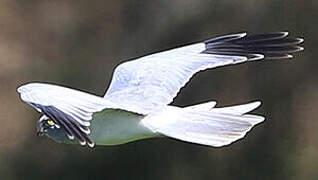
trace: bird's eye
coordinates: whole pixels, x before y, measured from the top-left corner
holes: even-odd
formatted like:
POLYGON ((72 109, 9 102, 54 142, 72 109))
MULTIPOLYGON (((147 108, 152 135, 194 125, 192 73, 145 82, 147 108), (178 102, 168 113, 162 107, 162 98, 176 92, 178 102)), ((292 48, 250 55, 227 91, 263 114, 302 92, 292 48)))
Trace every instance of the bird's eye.
POLYGON ((47 124, 52 126, 53 124, 54 126, 54 121, 53 120, 49 120, 48 119, 47 124))

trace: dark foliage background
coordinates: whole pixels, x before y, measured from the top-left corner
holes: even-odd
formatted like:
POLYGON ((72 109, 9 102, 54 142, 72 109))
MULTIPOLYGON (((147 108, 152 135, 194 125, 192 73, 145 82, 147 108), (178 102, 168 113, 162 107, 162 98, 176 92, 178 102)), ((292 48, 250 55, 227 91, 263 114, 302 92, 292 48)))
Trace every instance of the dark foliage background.
POLYGON ((127 1, 123 0, 94 1, 72 0, 55 1, 51 0, 0 0, 0 136, 0 179, 168 179, 291 179, 318 179, 318 119, 317 48, 318 38, 317 30, 318 0, 185 0, 181 1, 161 0, 144 1, 136 0, 127 1), (293 36, 306 37, 305 51, 297 54, 293 60, 271 61, 262 61, 214 69, 197 75, 186 86, 175 100, 174 105, 185 106, 209 100, 217 100, 220 105, 238 104, 255 100, 263 100, 263 104, 255 113, 266 115, 267 120, 253 129, 244 139, 224 148, 214 148, 185 143, 170 139, 160 139, 146 140, 113 147, 98 147, 91 149, 78 146, 58 144, 46 138, 37 137, 35 133, 35 123, 39 116, 34 109, 20 101, 15 89, 21 84, 32 81, 49 82, 71 87, 99 95, 103 95, 109 83, 114 67, 121 62, 148 54, 226 34, 245 31, 252 33, 280 31, 289 30, 293 36))

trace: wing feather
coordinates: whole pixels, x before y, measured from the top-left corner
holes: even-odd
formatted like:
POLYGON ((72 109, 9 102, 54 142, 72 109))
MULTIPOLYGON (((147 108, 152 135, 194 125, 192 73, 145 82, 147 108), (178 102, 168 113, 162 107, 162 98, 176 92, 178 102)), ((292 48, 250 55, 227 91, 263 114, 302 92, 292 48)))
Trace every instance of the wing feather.
POLYGON ((295 45, 302 43, 304 39, 298 38, 287 38, 288 32, 279 32, 275 33, 254 35, 248 35, 245 33, 229 35, 216 38, 203 42, 150 55, 131 61, 122 64, 117 67, 114 72, 111 84, 104 97, 108 100, 121 107, 122 109, 135 112, 142 114, 148 114, 157 108, 171 103, 173 99, 179 91, 189 80, 194 74, 200 71, 221 66, 262 59, 276 59, 291 58, 290 53, 302 50, 303 48, 295 45))
POLYGON ((100 111, 106 108, 111 105, 104 99, 87 93, 59 86, 41 83, 31 83, 26 85, 19 87, 17 91, 19 92, 22 100, 34 107, 40 112, 44 114, 64 129, 69 139, 73 139, 76 137, 82 145, 88 144, 90 146, 94 146, 94 143, 89 136, 90 132, 90 122, 92 118, 93 113, 100 111))

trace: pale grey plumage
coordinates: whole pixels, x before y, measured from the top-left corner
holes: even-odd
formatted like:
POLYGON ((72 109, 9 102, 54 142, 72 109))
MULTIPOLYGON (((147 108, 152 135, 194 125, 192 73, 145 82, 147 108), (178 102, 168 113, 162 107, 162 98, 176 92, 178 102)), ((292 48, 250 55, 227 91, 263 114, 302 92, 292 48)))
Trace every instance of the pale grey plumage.
MULTIPOLYGON (((56 124, 64 129, 69 139, 77 138, 82 145, 94 146, 94 142, 90 137, 91 130, 89 128, 94 114, 105 109, 119 109, 128 112, 128 117, 133 117, 136 122, 141 122, 135 126, 141 126, 153 132, 186 141, 220 147, 243 137, 255 124, 262 122, 264 118, 260 116, 244 114, 260 106, 260 102, 238 106, 222 108, 215 108, 215 101, 185 108, 169 106, 179 91, 189 80, 194 74, 202 70, 232 64, 263 59, 278 59, 291 58, 290 53, 304 49, 297 45, 304 41, 300 38, 287 38, 288 32, 280 32, 271 34, 253 35, 248 35, 244 33, 225 36, 186 46, 146 56, 120 65, 115 69, 110 87, 103 98, 83 92, 50 84, 38 83, 31 83, 17 88, 22 100, 33 106, 44 115, 44 119, 52 119, 56 124)), ((106 142, 98 142, 102 144, 110 144, 106 142)), ((134 137, 130 139, 139 139, 134 137)))

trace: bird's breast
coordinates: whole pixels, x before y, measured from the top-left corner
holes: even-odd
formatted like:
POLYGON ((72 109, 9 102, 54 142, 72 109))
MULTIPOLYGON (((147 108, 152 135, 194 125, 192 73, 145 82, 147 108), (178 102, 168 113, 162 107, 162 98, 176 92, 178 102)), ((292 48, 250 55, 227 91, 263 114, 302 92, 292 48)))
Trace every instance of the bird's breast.
POLYGON ((115 145, 127 143, 133 141, 139 140, 147 138, 160 137, 161 135, 153 132, 140 124, 140 122, 145 116, 138 114, 122 110, 106 109, 102 111, 94 114, 91 123, 91 132, 90 137, 92 138, 96 145, 115 145))

